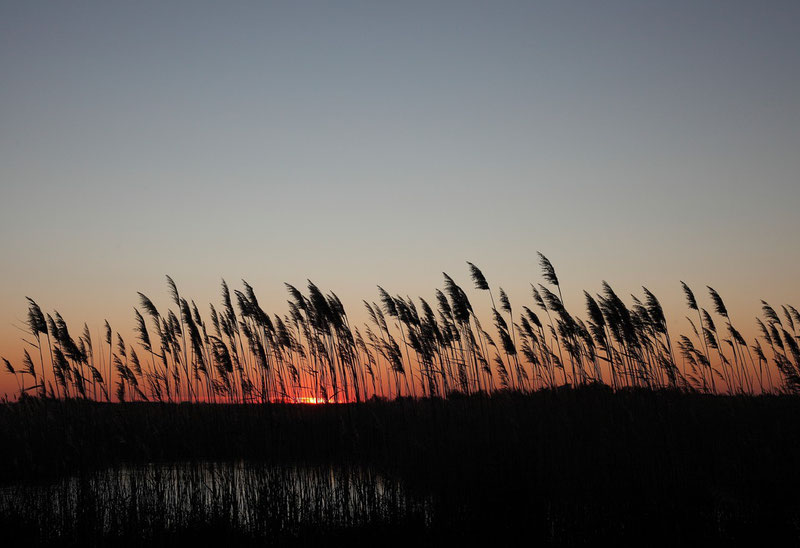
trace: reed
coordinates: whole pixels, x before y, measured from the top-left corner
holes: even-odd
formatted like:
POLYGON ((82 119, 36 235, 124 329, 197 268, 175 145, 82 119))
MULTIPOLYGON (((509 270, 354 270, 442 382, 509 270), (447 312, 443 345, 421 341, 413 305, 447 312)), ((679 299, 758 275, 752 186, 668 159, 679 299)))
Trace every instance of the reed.
POLYGON ((182 297, 173 278, 166 276, 171 307, 162 313, 148 296, 138 293, 139 308, 134 309, 136 343, 128 343, 105 322, 105 349, 95 353, 87 324, 76 341, 58 311, 46 315, 33 299, 28 298, 28 332, 20 368, 8 360, 6 370, 14 373, 18 384, 17 398, 26 395, 111 401, 113 391, 116 400, 220 402, 357 402, 373 398, 432 397, 505 391, 529 393, 559 385, 607 384, 614 390, 635 387, 734 394, 800 393, 800 357, 797 308, 782 305, 783 318, 762 300, 762 318, 756 318, 760 336, 748 342, 736 328, 719 292, 708 286, 710 301, 718 321, 699 302, 688 285, 680 281, 689 309, 697 318, 686 318, 692 336, 680 334, 673 340, 660 300, 646 288, 628 304, 604 280, 600 294, 584 293, 587 317, 575 316, 565 308, 561 284, 551 261, 538 253, 544 284, 532 285, 533 303, 525 303, 517 316, 506 292, 499 288, 499 310, 487 278, 475 264, 466 262, 475 290, 488 292, 494 335, 484 329, 466 291, 445 272, 443 289, 435 291, 438 315, 424 298, 394 296, 378 285, 378 304, 363 301, 369 322, 360 326, 352 324, 342 302, 333 292, 325 293, 309 280, 306 294, 287 283, 289 311, 281 314, 263 311, 253 287, 247 282, 232 291, 223 279, 221 306, 209 305, 210 315, 204 318, 194 301, 182 297), (532 308, 543 311, 547 321, 543 324, 532 308), (29 349, 38 355, 38 372, 29 349), (726 328, 724 334, 716 325, 720 320, 726 328), (150 359, 140 359, 137 349, 150 359))

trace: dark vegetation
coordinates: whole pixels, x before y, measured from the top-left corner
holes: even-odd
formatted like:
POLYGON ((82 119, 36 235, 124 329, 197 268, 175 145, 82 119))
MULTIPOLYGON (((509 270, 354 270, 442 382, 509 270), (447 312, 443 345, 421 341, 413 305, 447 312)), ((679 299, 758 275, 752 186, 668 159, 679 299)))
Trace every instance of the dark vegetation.
POLYGON ((340 299, 309 282, 306 295, 289 285, 289 313, 267 315, 249 284, 232 293, 224 282, 221 308, 210 307, 208 321, 168 277, 173 310, 159 311, 149 297, 138 295, 136 344, 129 344, 106 323, 102 342, 93 341, 87 325, 76 339, 59 313, 46 314, 29 299, 27 344, 20 368, 5 360, 6 369, 17 378, 20 397, 0 406, 0 522, 6 538, 64 545, 170 545, 187 542, 267 545, 341 543, 364 545, 538 542, 571 545, 606 539, 624 543, 722 544, 800 539, 800 397, 800 359, 797 310, 788 304, 777 311, 763 301, 759 338, 748 343, 735 327, 720 294, 708 287, 712 315, 684 283, 691 333, 672 339, 659 300, 647 289, 628 306, 606 282, 600 295, 585 294, 586 320, 567 312, 554 267, 541 255, 545 285, 532 286, 532 305, 514 309, 502 288, 495 295, 479 268, 469 264, 472 281, 491 303, 493 334, 482 326, 465 291, 448 274, 434 306, 379 290, 381 304, 364 302, 370 324, 352 326, 340 299))
POLYGON ((76 516, 69 515, 67 531, 57 530, 59 540, 83 545, 98 541, 158 542, 193 534, 230 536, 241 542, 292 542, 338 535, 349 542, 377 538, 383 545, 399 539, 434 542, 483 537, 487 541, 537 540, 554 544, 577 544, 605 538, 623 542, 741 542, 761 540, 798 540, 800 472, 800 400, 793 396, 717 396, 637 389, 613 392, 606 386, 416 401, 408 399, 334 405, 234 405, 133 403, 119 404, 29 399, 1 407, 4 485, 16 487, 2 512, 6 532, 42 537, 62 519, 47 503, 53 493, 31 487, 57 484, 58 478, 73 478, 73 499, 83 498, 76 516), (136 503, 117 486, 121 476, 147 466, 239 462, 252 467, 242 494, 186 478, 174 483, 152 480, 136 503), (308 501, 328 497, 323 507, 285 516, 287 500, 298 500, 277 470, 302 468, 308 501), (321 491, 317 479, 333 473, 341 482, 341 469, 353 479, 346 495, 329 486, 321 491), (361 502, 351 514, 333 510, 352 495, 361 502), (182 501, 190 518, 165 520, 175 513, 173 499, 182 501), (381 498, 381 482, 388 486, 389 500, 381 498), (106 522, 119 523, 118 529, 102 530, 106 522), (200 495, 215 492, 207 501, 200 495))

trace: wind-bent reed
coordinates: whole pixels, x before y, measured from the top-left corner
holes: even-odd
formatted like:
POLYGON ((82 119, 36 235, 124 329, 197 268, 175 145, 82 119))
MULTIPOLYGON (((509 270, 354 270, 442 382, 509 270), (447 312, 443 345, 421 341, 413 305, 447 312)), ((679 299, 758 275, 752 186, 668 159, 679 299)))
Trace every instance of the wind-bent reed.
POLYGON ((769 304, 761 300, 763 317, 755 319, 761 335, 749 345, 735 326, 719 293, 707 287, 716 317, 725 323, 725 331, 718 330, 714 317, 700 305, 693 291, 681 281, 688 307, 697 317, 686 317, 692 332, 672 340, 660 301, 644 286, 642 300, 634 295, 629 307, 604 280, 600 294, 584 293, 588 317, 584 320, 567 311, 556 270, 542 253, 538 254, 545 284, 531 285, 534 304, 515 314, 506 292, 499 287, 499 311, 490 284, 477 265, 467 262, 475 289, 488 292, 496 338, 484 329, 465 290, 444 272, 444 289, 435 291, 437 311, 423 298, 393 296, 378 285, 379 303, 363 301, 369 321, 360 328, 350 323, 343 304, 333 291, 325 294, 309 280, 305 293, 287 283, 289 312, 270 315, 260 307, 254 289, 244 280, 242 290, 231 290, 223 279, 221 308, 210 305, 207 321, 194 302, 182 297, 173 279, 166 276, 173 308, 161 313, 147 296, 139 292, 139 308, 134 308, 136 345, 128 343, 105 322, 105 345, 95 350, 87 324, 76 341, 59 313, 47 314, 29 297, 27 324, 32 340, 24 339, 23 367, 17 368, 4 357, 5 370, 15 376, 19 395, 59 398, 132 401, 274 402, 318 403, 357 402, 373 398, 446 397, 454 393, 490 393, 500 390, 527 392, 564 385, 608 384, 614 391, 628 387, 720 393, 800 393, 800 315, 794 306, 782 305, 783 320, 769 304), (39 357, 38 370, 28 347, 39 357))

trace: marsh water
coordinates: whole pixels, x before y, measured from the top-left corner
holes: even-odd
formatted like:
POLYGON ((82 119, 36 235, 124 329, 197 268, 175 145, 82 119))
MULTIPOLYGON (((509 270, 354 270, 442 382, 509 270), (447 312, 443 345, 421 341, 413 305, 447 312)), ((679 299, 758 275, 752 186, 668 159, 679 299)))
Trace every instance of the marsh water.
POLYGON ((111 468, 69 477, 50 483, 21 483, 0 488, 0 515, 42 539, 94 537, 156 536, 165 531, 178 531, 217 524, 247 536, 266 537, 284 537, 299 534, 309 528, 342 529, 395 524, 411 519, 422 525, 430 520, 429 504, 424 500, 411 495, 401 482, 368 468, 318 466, 288 467, 245 462, 182 462, 111 468))

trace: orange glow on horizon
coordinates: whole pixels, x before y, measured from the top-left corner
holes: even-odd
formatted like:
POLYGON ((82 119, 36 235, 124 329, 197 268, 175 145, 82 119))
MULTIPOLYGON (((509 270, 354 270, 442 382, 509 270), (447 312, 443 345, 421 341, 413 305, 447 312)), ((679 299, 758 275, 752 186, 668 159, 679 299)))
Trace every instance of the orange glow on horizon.
POLYGON ((311 396, 305 396, 301 397, 298 397, 294 403, 303 404, 311 404, 313 405, 330 403, 323 398, 319 398, 311 396))

